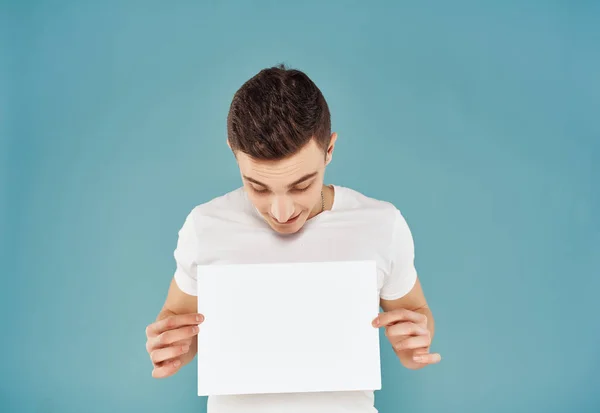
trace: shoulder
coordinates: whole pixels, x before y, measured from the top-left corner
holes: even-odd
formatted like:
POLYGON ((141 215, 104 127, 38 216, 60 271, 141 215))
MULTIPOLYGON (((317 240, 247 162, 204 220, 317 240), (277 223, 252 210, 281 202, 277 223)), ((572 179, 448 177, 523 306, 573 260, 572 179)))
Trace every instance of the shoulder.
MULTIPOLYGON (((391 202, 371 197, 352 189, 336 186, 335 188, 339 193, 339 210, 344 220, 351 220, 359 222, 369 227, 362 232, 374 245, 378 245, 381 250, 381 255, 387 259, 389 264, 401 262, 409 263, 414 253, 414 243, 411 230, 403 214, 398 207, 391 202)), ((391 273, 391 266, 384 271, 391 273)))
POLYGON ((412 234, 409 226, 400 208, 391 202, 371 197, 353 189, 339 186, 334 186, 338 197, 335 202, 339 202, 334 208, 342 213, 341 215, 373 224, 382 231, 381 234, 387 234, 384 238, 392 241, 392 243, 401 242, 412 242, 412 234))
POLYGON ((389 222, 392 226, 398 218, 402 216, 398 207, 391 202, 368 196, 356 190, 346 187, 334 185, 335 193, 335 209, 339 211, 361 211, 367 213, 371 213, 389 222))
POLYGON ((240 208, 245 202, 247 198, 244 189, 240 187, 213 198, 205 202, 195 206, 194 211, 201 213, 211 213, 219 210, 223 208, 230 209, 240 208))
POLYGON ((257 215, 244 190, 241 187, 197 205, 192 208, 186 219, 186 223, 197 228, 204 227, 202 228, 212 227, 216 225, 243 224, 250 224, 255 223, 257 215))

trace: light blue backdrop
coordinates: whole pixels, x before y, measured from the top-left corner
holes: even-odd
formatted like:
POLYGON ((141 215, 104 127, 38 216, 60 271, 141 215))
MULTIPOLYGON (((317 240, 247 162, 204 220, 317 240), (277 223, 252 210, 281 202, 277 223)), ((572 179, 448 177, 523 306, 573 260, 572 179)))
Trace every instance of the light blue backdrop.
POLYGON ((282 62, 306 71, 320 87, 331 105, 333 128, 341 136, 327 180, 397 204, 414 232, 419 273, 438 323, 434 349, 445 357, 439 365, 415 372, 403 369, 383 342, 383 390, 377 393, 377 407, 383 412, 600 412, 600 332, 598 294, 600 287, 600 120, 600 8, 598 2, 380 2, 214 1, 2 2, 1 122, 2 255, 0 412, 204 412, 205 399, 197 397, 194 364, 168 380, 152 380, 143 331, 162 305, 174 267, 173 252, 178 230, 191 207, 240 185, 237 168, 225 142, 227 108, 237 87, 262 68, 282 62))

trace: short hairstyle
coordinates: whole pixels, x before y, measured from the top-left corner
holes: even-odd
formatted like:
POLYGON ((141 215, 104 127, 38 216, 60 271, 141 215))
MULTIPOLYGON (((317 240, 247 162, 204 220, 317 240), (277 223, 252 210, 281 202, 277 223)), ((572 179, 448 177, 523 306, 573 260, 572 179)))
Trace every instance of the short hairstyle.
POLYGON ((281 64, 276 66, 262 70, 243 84, 233 97, 227 120, 227 131, 229 144, 233 151, 240 151, 257 160, 279 160, 294 154, 313 139, 325 152, 329 144, 331 135, 330 114, 326 100, 314 82, 302 71, 287 68, 281 64))

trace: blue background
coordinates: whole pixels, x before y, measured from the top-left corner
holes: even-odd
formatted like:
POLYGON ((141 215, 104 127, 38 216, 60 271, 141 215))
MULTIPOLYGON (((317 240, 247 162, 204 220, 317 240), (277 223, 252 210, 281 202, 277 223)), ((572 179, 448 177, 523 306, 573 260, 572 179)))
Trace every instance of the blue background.
POLYGON ((383 341, 383 390, 377 393, 376 406, 383 412, 600 412, 600 332, 598 294, 600 287, 600 4, 592 1, 499 2, 336 2, 216 1, 2 2, 0 17, 1 203, 2 247, 0 412, 203 412, 206 400, 197 396, 194 364, 167 380, 152 380, 143 331, 161 307, 174 269, 173 251, 178 230, 192 207, 240 185, 236 164, 225 143, 227 106, 238 87, 260 69, 282 62, 305 71, 320 86, 331 107, 333 127, 340 139, 326 180, 396 204, 407 218, 415 239, 418 270, 438 324, 434 348, 444 356, 441 364, 418 371, 404 370, 383 341))

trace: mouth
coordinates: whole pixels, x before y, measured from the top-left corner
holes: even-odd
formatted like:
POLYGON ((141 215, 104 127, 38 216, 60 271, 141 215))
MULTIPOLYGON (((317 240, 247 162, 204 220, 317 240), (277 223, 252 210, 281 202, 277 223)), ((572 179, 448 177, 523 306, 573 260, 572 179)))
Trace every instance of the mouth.
POLYGON ((295 216, 289 219, 285 222, 282 223, 275 220, 276 221, 278 225, 287 225, 292 224, 297 221, 301 214, 302 213, 300 213, 295 216))

